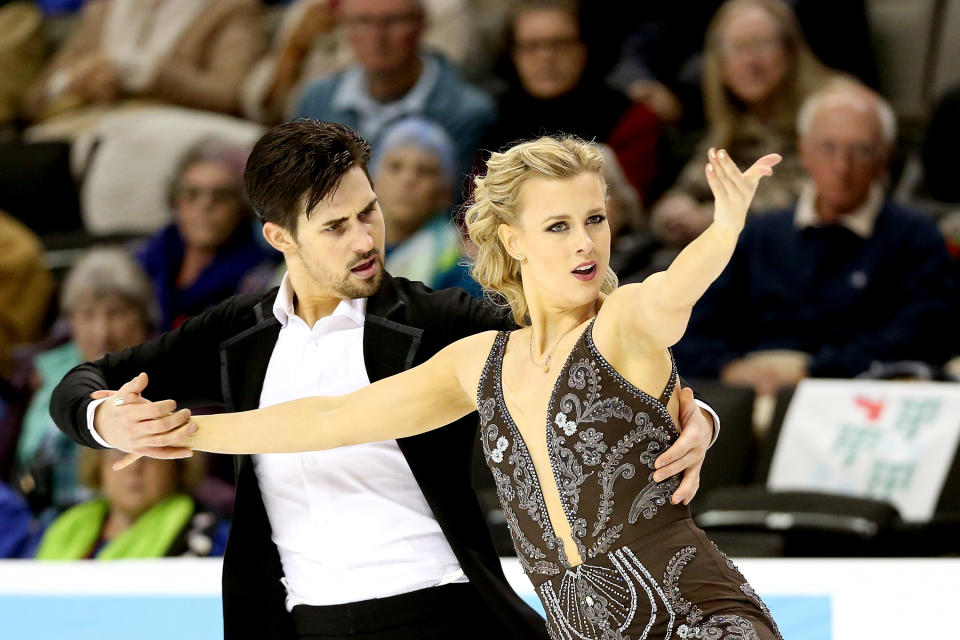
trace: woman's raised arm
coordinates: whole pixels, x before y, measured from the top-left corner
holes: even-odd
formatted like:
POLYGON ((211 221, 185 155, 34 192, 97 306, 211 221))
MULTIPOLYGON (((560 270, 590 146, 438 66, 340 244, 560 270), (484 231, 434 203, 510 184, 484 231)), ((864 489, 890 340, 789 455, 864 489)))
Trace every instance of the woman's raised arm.
MULTIPOLYGON (((485 358, 493 339, 493 331, 465 338, 450 345, 419 366, 379 381, 346 395, 307 397, 251 411, 192 417, 198 428, 193 434, 169 442, 159 435, 153 446, 173 446, 218 453, 241 454, 311 451, 411 436, 449 424, 475 410, 476 387, 485 358)), ((136 460, 138 456, 130 454, 113 467, 119 470, 136 460)))
POLYGON ((653 275, 638 285, 627 285, 610 296, 616 306, 625 305, 623 312, 616 314, 623 323, 623 328, 632 341, 639 339, 649 349, 658 351, 673 345, 683 336, 693 306, 723 270, 731 258, 760 178, 773 174, 772 168, 782 159, 778 154, 770 154, 759 159, 746 172, 741 172, 725 152, 711 149, 705 171, 715 199, 714 221, 702 234, 683 249, 667 270, 653 275))

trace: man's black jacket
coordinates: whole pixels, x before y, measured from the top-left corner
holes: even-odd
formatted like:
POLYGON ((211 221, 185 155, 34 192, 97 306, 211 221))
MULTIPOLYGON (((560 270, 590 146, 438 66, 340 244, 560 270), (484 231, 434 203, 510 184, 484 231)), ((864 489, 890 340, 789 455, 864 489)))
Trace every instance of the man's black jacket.
MULTIPOLYGON (((218 406, 229 412, 257 409, 265 373, 281 327, 272 311, 277 289, 266 295, 235 296, 155 340, 71 369, 55 390, 50 411, 60 429, 84 446, 99 447, 87 429, 86 412, 92 390, 118 388, 142 371, 150 377, 144 396, 153 400, 174 399, 179 407, 218 406)), ((544 622, 508 587, 470 480, 473 449, 478 431, 475 413, 441 429, 397 441, 459 563, 489 609, 516 638, 547 638, 544 622)), ((509 328, 510 322, 461 290, 432 291, 420 284, 386 275, 380 291, 368 299, 363 340, 364 362, 371 383, 415 366, 458 339, 484 330, 509 328)), ((223 567, 223 601, 225 638, 295 638, 291 615, 286 611, 281 564, 249 456, 238 456, 236 505, 223 567)), ((370 420, 382 419, 390 407, 370 407, 370 420)))

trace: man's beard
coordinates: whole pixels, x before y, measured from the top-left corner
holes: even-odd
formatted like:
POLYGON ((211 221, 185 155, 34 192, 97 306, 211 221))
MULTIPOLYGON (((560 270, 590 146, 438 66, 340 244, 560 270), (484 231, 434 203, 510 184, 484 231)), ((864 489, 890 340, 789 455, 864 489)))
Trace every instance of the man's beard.
POLYGON ((379 289, 383 281, 384 269, 383 259, 376 250, 358 259, 350 268, 367 260, 373 256, 378 266, 377 274, 371 278, 364 280, 359 280, 351 279, 349 273, 339 282, 333 286, 334 291, 343 298, 348 299, 355 299, 368 297, 376 293, 379 289))

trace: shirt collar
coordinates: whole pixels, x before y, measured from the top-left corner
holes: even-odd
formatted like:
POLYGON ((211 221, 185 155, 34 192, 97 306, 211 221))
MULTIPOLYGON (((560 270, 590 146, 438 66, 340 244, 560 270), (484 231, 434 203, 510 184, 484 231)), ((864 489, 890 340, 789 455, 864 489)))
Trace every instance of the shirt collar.
MULTIPOLYGON (((867 198, 861 206, 854 210, 840 216, 838 224, 845 227, 863 239, 868 239, 872 236, 877 217, 882 206, 884 197, 883 187, 875 182, 871 187, 867 198)), ((804 185, 797 203, 794 222, 796 228, 802 229, 815 226, 823 226, 816 211, 816 186, 809 181, 804 185)))
POLYGON ((422 55, 423 68, 417 81, 407 93, 399 99, 388 103, 379 103, 368 94, 366 73, 360 65, 353 65, 345 71, 342 80, 334 94, 331 104, 335 110, 353 110, 366 115, 387 108, 399 114, 423 113, 430 93, 436 84, 440 74, 440 65, 434 57, 422 55))
MULTIPOLYGON (((289 273, 284 273, 276 299, 273 305, 273 312, 282 327, 286 327, 291 318, 295 317, 294 304, 294 292, 289 277, 289 273)), ((344 317, 350 321, 358 327, 364 327, 367 298, 358 298, 356 299, 342 299, 330 317, 344 317)), ((322 322, 327 318, 321 318, 317 324, 322 322)))

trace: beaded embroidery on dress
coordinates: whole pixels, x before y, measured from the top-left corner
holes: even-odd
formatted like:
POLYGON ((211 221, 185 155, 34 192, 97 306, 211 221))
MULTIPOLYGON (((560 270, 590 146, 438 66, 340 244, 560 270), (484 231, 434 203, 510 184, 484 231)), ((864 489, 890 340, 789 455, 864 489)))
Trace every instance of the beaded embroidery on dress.
POLYGON ((666 407, 678 379, 675 365, 664 393, 657 399, 632 386, 604 359, 592 341, 592 321, 577 341, 558 375, 546 412, 545 434, 550 464, 563 510, 583 564, 571 566, 554 531, 531 455, 505 403, 502 386, 502 363, 509 333, 498 333, 480 380, 478 392, 482 447, 521 565, 534 586, 546 612, 548 633, 557 640, 644 640, 648 638, 701 638, 711 640, 771 640, 781 638, 768 610, 733 565, 692 522, 688 507, 673 505, 669 499, 680 483, 679 474, 658 483, 653 481, 654 461, 679 435, 666 407))

